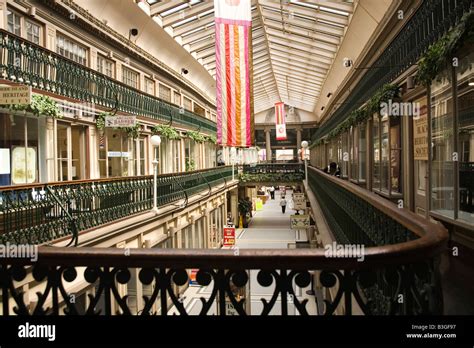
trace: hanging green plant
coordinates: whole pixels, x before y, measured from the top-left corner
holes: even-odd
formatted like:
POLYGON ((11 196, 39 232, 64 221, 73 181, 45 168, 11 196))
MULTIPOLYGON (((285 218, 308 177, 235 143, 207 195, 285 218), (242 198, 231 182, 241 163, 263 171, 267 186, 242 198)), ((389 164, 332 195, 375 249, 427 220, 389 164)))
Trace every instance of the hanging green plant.
POLYGON ((474 11, 471 10, 462 17, 457 25, 437 41, 428 47, 428 48, 421 57, 418 63, 418 70, 415 79, 418 83, 426 87, 429 86, 439 73, 447 67, 448 62, 452 57, 453 54, 458 50, 460 46, 466 42, 474 42, 474 11))
POLYGON ((192 171, 196 169, 196 164, 194 160, 195 159, 190 159, 186 161, 186 171, 192 171))
POLYGON ((162 124, 158 124, 160 125, 155 125, 152 129, 152 134, 157 134, 166 138, 170 140, 176 140, 181 138, 181 137, 178 131, 173 127, 168 125, 162 124))
POLYGON ((217 139, 215 135, 209 135, 205 136, 207 142, 214 144, 214 145, 217 144, 217 139))
POLYGON ((201 143, 206 141, 206 137, 198 132, 196 131, 187 131, 186 135, 187 135, 188 138, 193 140, 198 143, 201 143))
POLYGON ((62 118, 62 115, 56 101, 48 96, 44 95, 32 95, 30 104, 18 104, 9 106, 10 110, 15 111, 26 111, 32 113, 38 117, 43 116, 55 118, 62 118))
POLYGON ((96 126, 99 131, 103 131, 105 128, 105 120, 106 116, 110 116, 111 114, 107 112, 101 112, 100 114, 96 116, 96 126))
POLYGON ((141 126, 138 122, 134 126, 122 128, 127 132, 128 137, 131 138, 135 139, 139 137, 140 136, 141 126))

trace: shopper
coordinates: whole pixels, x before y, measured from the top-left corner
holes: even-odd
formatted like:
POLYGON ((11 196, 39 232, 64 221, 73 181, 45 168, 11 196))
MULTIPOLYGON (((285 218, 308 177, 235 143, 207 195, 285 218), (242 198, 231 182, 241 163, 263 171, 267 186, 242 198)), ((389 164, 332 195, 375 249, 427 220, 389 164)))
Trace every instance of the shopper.
POLYGON ((282 213, 284 214, 285 213, 287 201, 286 202, 285 196, 281 196, 280 205, 282 209, 282 213))
POLYGON ((275 196, 275 190, 274 186, 271 186, 269 190, 270 194, 272 200, 274 200, 275 196))

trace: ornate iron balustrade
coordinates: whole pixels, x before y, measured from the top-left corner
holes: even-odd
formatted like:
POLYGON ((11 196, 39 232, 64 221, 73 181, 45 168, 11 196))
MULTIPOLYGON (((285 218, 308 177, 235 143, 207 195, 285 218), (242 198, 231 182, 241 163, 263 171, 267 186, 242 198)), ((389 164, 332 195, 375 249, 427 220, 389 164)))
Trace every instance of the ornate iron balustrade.
MULTIPOLYGON (((138 177, 124 177, 112 179, 97 179, 77 181, 27 185, 19 187, 0 187, 0 244, 7 242, 16 243, 40 244, 73 234, 75 230, 80 231, 88 229, 138 213, 151 209, 153 204, 153 176, 140 176, 138 177)), ((158 205, 162 206, 182 202, 181 206, 185 205, 189 196, 209 188, 227 185, 227 180, 232 177, 232 168, 228 166, 220 167, 184 173, 158 175, 158 205)))
POLYGON ((304 165, 297 163, 289 163, 279 164, 275 163, 273 164, 258 164, 253 166, 251 165, 244 165, 242 172, 239 176, 240 183, 254 183, 254 182, 275 184, 278 183, 286 183, 301 182, 304 178, 304 165))
POLYGON ((430 277, 437 272, 430 261, 439 251, 446 239, 446 232, 436 225, 433 231, 425 230, 426 234, 418 240, 392 246, 370 248, 366 250, 364 263, 352 258, 326 257, 323 249, 272 250, 254 249, 241 250, 237 255, 234 250, 132 249, 125 253, 123 249, 105 248, 66 248, 40 247, 36 262, 23 258, 0 258, 0 281, 2 304, 1 315, 75 315, 79 314, 94 315, 134 314, 147 315, 168 315, 171 307, 177 314, 185 315, 189 314, 176 287, 189 284, 189 269, 197 269, 196 284, 206 287, 207 298, 201 297, 200 315, 226 315, 226 308, 230 303, 239 315, 249 314, 244 298, 236 296, 239 290, 249 285, 249 272, 255 272, 257 283, 271 293, 270 299, 262 299, 262 312, 253 314, 267 315, 277 310, 288 316, 290 309, 302 315, 315 314, 307 308, 310 299, 301 299, 300 292, 311 284, 311 273, 315 272, 322 291, 333 290, 334 295, 319 304, 323 315, 332 315, 343 305, 346 316, 353 314, 353 306, 358 306, 363 314, 431 314, 440 312, 442 303, 436 302, 440 288, 430 277), (152 291, 143 297, 143 306, 132 306, 128 295, 119 291, 121 286, 138 282, 152 291), (31 304, 24 302, 26 297, 18 285, 30 276, 37 282, 43 282, 44 286, 36 291, 37 301, 31 304), (74 281, 81 281, 84 288, 91 290, 87 307, 71 300, 76 292, 68 285, 74 281), (381 282, 392 291, 382 298, 369 297, 365 293, 381 282), (131 281, 136 268, 139 276, 131 281), (400 303, 400 294, 405 301, 400 303))
MULTIPOLYGON (((316 195, 331 228, 345 236, 335 235, 340 242, 367 244, 363 254, 363 261, 359 262, 360 255, 328 254, 326 249, 300 249, 286 250, 242 249, 237 253, 233 250, 155 249, 73 248, 40 247, 35 258, 8 256, 0 259, 0 281, 3 315, 69 315, 84 314, 93 315, 134 314, 147 315, 154 314, 168 315, 170 308, 180 315, 189 314, 189 306, 185 306, 178 290, 189 283, 189 270, 197 268, 196 284, 206 287, 201 299, 200 315, 226 315, 226 308, 230 303, 239 315, 249 314, 246 302, 249 296, 239 298, 239 291, 249 285, 249 273, 253 271, 257 283, 271 293, 269 300, 261 298, 263 310, 256 314, 267 315, 278 309, 285 316, 292 310, 302 315, 314 314, 307 304, 317 298, 303 299, 299 294, 310 285, 312 272, 322 293, 333 292, 321 303, 317 303, 323 315, 335 314, 342 307, 344 314, 351 315, 357 307, 364 314, 442 314, 443 304, 436 260, 445 247, 448 232, 441 226, 402 209, 365 190, 311 168, 308 184, 316 195), (121 290, 124 285, 136 286, 137 282, 151 290, 142 296, 144 305, 140 306, 121 290), (35 290, 37 301, 27 304, 21 286, 27 278, 45 285, 35 290), (77 289, 77 281, 73 288, 68 285, 77 280, 89 292, 87 306, 71 300, 77 289)), ((213 179, 219 181, 217 174, 213 179)))
MULTIPOLYGON (((311 190, 315 195, 337 243, 345 245, 361 245, 365 247, 388 248, 395 246, 407 245, 414 242, 419 242, 427 237, 427 226, 432 225, 438 232, 438 237, 446 241, 448 232, 440 226, 427 222, 419 216, 405 209, 400 209, 394 204, 370 192, 348 182, 325 173, 311 166, 308 170, 308 183, 311 190), (417 225, 421 226, 425 229, 413 228, 417 225)), ((386 282, 387 273, 377 273, 377 280, 373 286, 364 290, 365 296, 371 299, 379 311, 383 312, 387 304, 386 299, 391 297, 393 293, 398 291, 399 284, 386 282)), ((426 265, 422 273, 432 282, 439 282, 439 276, 437 267, 438 259, 434 257, 426 260, 426 265)), ((412 289, 417 296, 423 293, 423 283, 412 289)), ((439 292, 437 300, 442 304, 440 289, 439 292)))
POLYGON ((322 138, 348 117, 349 113, 362 105, 384 84, 389 83, 411 66, 415 64, 427 48, 457 24, 464 14, 468 12, 472 5, 472 0, 439 0, 433 1, 425 0, 407 22, 404 27, 372 65, 374 67, 368 70, 358 83, 346 100, 326 122, 322 124, 312 137, 312 144, 322 138))
POLYGON ((133 88, 44 48, 3 30, 0 30, 0 74, 5 79, 57 94, 102 106, 108 108, 116 108, 121 111, 135 115, 149 117, 156 120, 167 122, 172 121, 185 126, 198 128, 211 133, 216 132, 216 124, 206 118, 133 88))

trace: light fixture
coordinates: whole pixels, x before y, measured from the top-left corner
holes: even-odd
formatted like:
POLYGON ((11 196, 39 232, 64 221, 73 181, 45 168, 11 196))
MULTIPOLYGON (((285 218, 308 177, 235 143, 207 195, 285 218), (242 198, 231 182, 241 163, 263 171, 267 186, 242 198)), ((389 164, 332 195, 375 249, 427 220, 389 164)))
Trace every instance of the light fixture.
POLYGON ((137 36, 138 34, 138 29, 134 28, 133 28, 129 30, 129 38, 128 38, 130 41, 131 36, 137 36))
POLYGON ((472 78, 468 80, 468 85, 470 86, 474 86, 474 78, 472 78))
POLYGON ((161 137, 158 135, 153 135, 150 140, 151 140, 151 144, 156 147, 160 145, 161 143, 161 137))
POLYGON ((343 61, 343 66, 346 67, 351 67, 353 65, 353 61, 349 58, 344 58, 343 61))

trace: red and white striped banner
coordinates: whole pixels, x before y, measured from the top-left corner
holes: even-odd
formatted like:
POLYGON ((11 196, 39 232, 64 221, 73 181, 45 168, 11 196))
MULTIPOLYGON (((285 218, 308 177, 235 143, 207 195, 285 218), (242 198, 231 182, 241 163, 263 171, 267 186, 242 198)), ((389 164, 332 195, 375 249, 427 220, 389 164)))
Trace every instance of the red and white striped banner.
POLYGON ((249 37, 251 33, 251 0, 214 0, 216 43, 216 60, 217 136, 218 143, 224 146, 233 146, 248 147, 253 145, 254 139, 253 113, 251 111, 249 61, 249 37))
POLYGON ((284 105, 286 105, 282 102, 277 102, 279 103, 275 103, 275 109, 276 131, 276 139, 279 140, 286 140, 287 138, 286 132, 285 113, 284 105))

